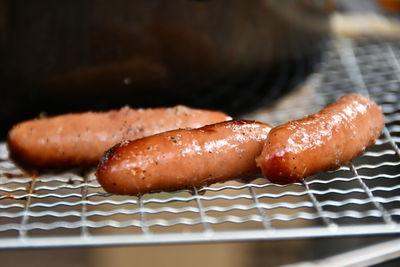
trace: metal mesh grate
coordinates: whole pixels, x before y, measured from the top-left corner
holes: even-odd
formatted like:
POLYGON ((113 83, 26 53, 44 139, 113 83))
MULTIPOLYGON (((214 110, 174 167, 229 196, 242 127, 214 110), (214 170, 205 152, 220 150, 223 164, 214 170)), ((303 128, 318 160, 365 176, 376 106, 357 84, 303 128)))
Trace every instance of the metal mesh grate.
POLYGON ((272 184, 261 178, 246 184, 235 181, 204 188, 172 193, 149 194, 140 198, 110 195, 104 192, 96 181, 93 173, 79 175, 71 172, 60 175, 45 175, 32 177, 24 173, 9 160, 5 143, 0 145, 0 248, 62 246, 170 243, 295 238, 348 235, 400 233, 400 43, 394 42, 385 43, 368 40, 342 40, 333 42, 322 64, 320 72, 314 74, 296 96, 280 103, 272 110, 259 111, 249 117, 276 124, 316 111, 342 94, 357 92, 368 94, 381 105, 386 116, 386 129, 376 145, 350 164, 336 171, 322 173, 307 179, 305 183, 283 186, 272 184))

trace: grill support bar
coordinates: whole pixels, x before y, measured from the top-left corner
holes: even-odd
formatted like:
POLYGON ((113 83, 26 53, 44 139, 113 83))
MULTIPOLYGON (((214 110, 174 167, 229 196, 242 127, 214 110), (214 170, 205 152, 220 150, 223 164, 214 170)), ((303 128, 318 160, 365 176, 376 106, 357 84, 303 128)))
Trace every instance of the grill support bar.
MULTIPOLYGON (((164 244, 166 245, 180 243, 194 243, 217 242, 249 241, 266 240, 282 240, 302 238, 306 238, 329 237, 367 235, 388 234, 397 234, 399 237, 400 225, 387 225, 384 229, 381 224, 378 225, 343 226, 334 230, 323 227, 287 229, 281 229, 278 231, 254 230, 216 231, 211 235, 206 232, 184 233, 158 233, 156 241, 151 244, 164 244)), ((148 235, 131 235, 127 234, 122 236, 112 235, 102 235, 90 236, 84 239, 76 236, 50 237, 29 238, 22 240, 11 238, 4 238, 0 244, 0 249, 31 248, 93 246, 132 245, 140 245, 149 244, 148 235)))

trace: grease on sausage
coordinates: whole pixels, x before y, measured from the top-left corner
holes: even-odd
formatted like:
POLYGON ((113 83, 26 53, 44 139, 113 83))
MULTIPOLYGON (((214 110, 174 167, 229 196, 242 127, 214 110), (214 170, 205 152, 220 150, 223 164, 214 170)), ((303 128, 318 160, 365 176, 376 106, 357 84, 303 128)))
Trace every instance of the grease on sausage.
POLYGON ((11 155, 16 161, 25 167, 37 169, 51 169, 89 166, 96 165, 104 152, 117 143, 129 139, 135 139, 161 132, 179 128, 192 127, 200 127, 205 125, 227 120, 231 118, 222 112, 194 109, 183 106, 176 106, 171 108, 133 109, 126 107, 119 110, 104 112, 90 112, 61 115, 49 118, 35 119, 17 124, 10 131, 8 137, 8 143, 11 155))
POLYGON ((379 107, 367 97, 359 95, 347 95, 340 98, 317 113, 298 120, 292 121, 272 129, 265 144, 262 154, 257 159, 257 165, 261 168, 264 175, 273 183, 284 184, 301 181, 305 177, 324 170, 333 170, 360 154, 369 146, 373 145, 381 133, 384 123, 384 117, 379 107))
POLYGON ((270 130, 270 126, 262 123, 249 121, 229 121, 206 126, 198 129, 183 129, 166 132, 136 140, 123 142, 115 146, 106 152, 99 164, 96 174, 98 181, 107 192, 117 194, 139 195, 152 192, 167 191, 174 191, 182 189, 192 189, 231 179, 248 178, 260 174, 260 170, 256 167, 255 159, 261 152, 264 143, 270 130))

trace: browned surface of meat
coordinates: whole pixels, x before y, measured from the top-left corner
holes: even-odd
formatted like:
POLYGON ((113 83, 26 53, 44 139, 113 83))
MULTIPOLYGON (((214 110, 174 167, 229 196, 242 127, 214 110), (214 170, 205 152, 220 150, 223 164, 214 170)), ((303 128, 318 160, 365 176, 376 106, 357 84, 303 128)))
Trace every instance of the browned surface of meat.
POLYGON ((231 118, 222 112, 189 108, 184 106, 177 106, 170 108, 134 109, 126 108, 105 112, 91 112, 61 115, 49 118, 35 119, 17 124, 10 131, 8 137, 8 143, 11 155, 18 163, 28 168, 40 169, 78 167, 95 165, 105 151, 114 145, 124 140, 137 139, 146 136, 174 129, 187 127, 194 128, 227 120, 231 118))
POLYGON ((264 175, 272 182, 282 184, 297 182, 308 176, 324 170, 332 170, 350 161, 365 150, 369 146, 373 145, 381 133, 384 123, 384 117, 379 107, 367 97, 359 95, 347 95, 340 98, 335 102, 327 106, 319 112, 301 119, 286 123, 271 130, 261 156, 257 158, 257 164, 262 170, 264 175))
POLYGON ((98 167, 96 175, 99 182, 107 192, 117 194, 139 195, 152 192, 167 191, 174 191, 182 189, 191 189, 209 185, 213 183, 239 178, 249 178, 261 173, 254 160, 261 152, 264 143, 270 130, 270 126, 262 123, 250 121, 229 121, 206 126, 198 129, 183 129, 166 132, 136 140, 122 142, 105 153, 98 167))

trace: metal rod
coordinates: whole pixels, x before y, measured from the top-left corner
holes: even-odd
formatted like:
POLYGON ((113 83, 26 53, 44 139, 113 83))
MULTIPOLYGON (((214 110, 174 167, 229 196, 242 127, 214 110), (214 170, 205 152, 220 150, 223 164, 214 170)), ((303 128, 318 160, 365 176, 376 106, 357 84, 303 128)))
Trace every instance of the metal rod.
POLYGON ((146 216, 144 210, 144 205, 142 200, 142 196, 138 196, 138 200, 140 212, 141 228, 143 233, 145 234, 149 234, 150 232, 149 226, 147 225, 146 216))
POLYGON ((329 218, 325 216, 323 209, 320 203, 310 189, 308 184, 305 179, 304 181, 303 179, 303 183, 310 198, 317 212, 320 216, 323 222, 327 225, 328 229, 332 230, 336 230, 337 228, 337 224, 336 224, 329 218))
POLYGON ((342 39, 336 43, 336 48, 339 54, 340 59, 343 65, 347 71, 349 75, 350 80, 357 86, 356 89, 358 91, 369 96, 369 92, 365 83, 355 55, 353 49, 353 47, 350 40, 342 39))
POLYGON ((26 226, 29 220, 29 207, 31 203, 31 198, 33 191, 34 193, 35 184, 37 179, 37 175, 35 174, 33 174, 31 180, 27 189, 27 195, 24 209, 23 216, 21 220, 19 232, 19 237, 24 239, 25 238, 27 237, 27 233, 26 226))
POLYGON ((200 200, 200 197, 198 193, 198 189, 195 187, 193 187, 193 191, 195 198, 197 206, 198 206, 200 218, 204 228, 204 232, 208 233, 212 233, 213 231, 206 219, 206 215, 202 204, 200 200))
POLYGON ((89 234, 86 224, 86 219, 87 205, 86 200, 87 202, 87 196, 88 188, 87 186, 88 178, 87 174, 86 174, 82 176, 84 185, 81 189, 81 196, 82 194, 81 201, 81 233, 82 237, 87 237, 89 234))
POLYGON ((256 207, 262 218, 262 221, 264 228, 268 230, 271 229, 271 221, 268 216, 265 212, 263 208, 261 207, 257 196, 253 187, 249 187, 249 190, 254 202, 256 207))
POLYGON ((376 201, 375 197, 369 188, 364 182, 363 180, 358 173, 358 172, 354 165, 351 162, 350 167, 351 171, 355 174, 360 185, 363 189, 374 206, 381 212, 383 220, 388 224, 393 224, 394 222, 391 216, 387 210, 378 202, 376 201))

